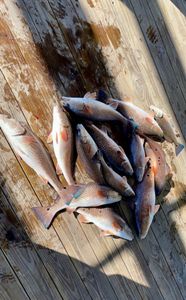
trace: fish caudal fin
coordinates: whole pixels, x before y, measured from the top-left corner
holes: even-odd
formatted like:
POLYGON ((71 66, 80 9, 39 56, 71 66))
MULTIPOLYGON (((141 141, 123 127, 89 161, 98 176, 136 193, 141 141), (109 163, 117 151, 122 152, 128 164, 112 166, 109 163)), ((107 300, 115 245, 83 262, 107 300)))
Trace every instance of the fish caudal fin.
MULTIPOLYGON (((32 209, 37 217, 41 222, 44 226, 44 227, 48 229, 52 222, 52 221, 57 213, 62 210, 66 208, 66 204, 64 202, 64 205, 60 206, 60 208, 55 205, 54 206, 42 207, 33 207, 32 209)), ((59 199, 58 201, 60 201, 59 199)))
POLYGON ((33 207, 32 209, 39 220, 40 220, 44 227, 48 229, 51 224, 54 217, 56 213, 51 211, 51 207, 33 207))
POLYGON ((175 146, 176 157, 177 156, 178 156, 183 149, 184 149, 184 145, 183 144, 179 144, 175 146))

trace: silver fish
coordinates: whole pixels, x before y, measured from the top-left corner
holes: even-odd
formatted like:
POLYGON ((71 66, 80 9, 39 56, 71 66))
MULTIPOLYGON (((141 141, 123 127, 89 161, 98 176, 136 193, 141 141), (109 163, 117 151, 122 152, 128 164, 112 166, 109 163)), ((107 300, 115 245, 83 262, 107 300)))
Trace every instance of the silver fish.
POLYGON ((96 162, 92 160, 92 159, 97 152, 98 148, 96 144, 92 138, 83 125, 79 124, 77 126, 76 142, 76 146, 80 161, 82 164, 86 172, 89 176, 93 180, 98 183, 103 184, 105 183, 102 172, 100 162, 96 162))
POLYGON ((87 126, 87 127, 89 131, 96 143, 99 148, 103 153, 109 162, 113 167, 115 169, 122 172, 127 175, 131 175, 133 174, 133 170, 128 158, 125 153, 122 147, 118 145, 115 141, 110 138, 107 133, 104 132, 94 125, 89 125, 91 126, 87 126))
POLYGON ((98 151, 95 156, 94 159, 96 162, 97 160, 101 162, 102 170, 104 178, 108 185, 109 185, 123 196, 127 197, 132 196, 134 196, 134 192, 129 184, 128 185, 127 178, 124 176, 122 177, 108 166, 105 161, 100 151, 98 151))

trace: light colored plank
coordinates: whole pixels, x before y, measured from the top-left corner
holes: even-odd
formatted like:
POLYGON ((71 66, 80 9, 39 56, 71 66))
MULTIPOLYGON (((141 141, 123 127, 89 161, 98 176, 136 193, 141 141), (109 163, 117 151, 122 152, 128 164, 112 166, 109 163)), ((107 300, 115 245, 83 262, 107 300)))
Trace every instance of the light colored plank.
POLYGON ((58 299, 62 299, 49 275, 46 270, 42 262, 39 258, 31 242, 23 229, 21 225, 18 221, 1 189, 0 191, 0 205, 1 209, 0 236, 0 246, 5 256, 9 262, 20 281, 25 290, 30 298, 31 299, 49 299, 53 298, 58 299))
POLYGON ((0 251, 0 299, 3 300, 15 299, 16 300, 28 300, 30 299, 27 295, 16 277, 7 261, 6 260, 1 250, 0 251))

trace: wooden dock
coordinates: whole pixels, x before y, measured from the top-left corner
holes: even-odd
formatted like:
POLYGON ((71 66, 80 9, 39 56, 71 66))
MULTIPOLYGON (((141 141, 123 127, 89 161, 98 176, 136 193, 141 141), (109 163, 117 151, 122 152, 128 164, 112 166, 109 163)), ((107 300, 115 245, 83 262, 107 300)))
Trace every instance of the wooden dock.
MULTIPOLYGON (((171 116, 177 128, 182 134, 181 141, 186 137, 186 17, 186 2, 182 0, 79 0, 0 0, 0 112, 27 122, 45 143, 51 125, 53 104, 63 95, 82 96, 88 91, 93 91, 101 86, 114 96, 130 95, 139 106, 147 109, 152 104, 162 108, 171 116)), ((31 210, 33 206, 47 205, 52 203, 53 192, 50 187, 43 185, 39 177, 22 161, 12 151, 1 131, 0 134, 0 300, 7 300, 87 300, 91 299, 118 300, 146 300, 181 300, 186 299, 186 151, 184 151, 175 159, 174 146, 166 144, 165 148, 173 173, 173 186, 163 201, 146 239, 141 241, 137 238, 131 242, 109 238, 100 238, 98 229, 93 225, 82 225, 74 218, 67 213, 58 216, 49 230, 44 229, 31 210)), ((83 172, 79 167, 78 178, 83 181, 83 172)))

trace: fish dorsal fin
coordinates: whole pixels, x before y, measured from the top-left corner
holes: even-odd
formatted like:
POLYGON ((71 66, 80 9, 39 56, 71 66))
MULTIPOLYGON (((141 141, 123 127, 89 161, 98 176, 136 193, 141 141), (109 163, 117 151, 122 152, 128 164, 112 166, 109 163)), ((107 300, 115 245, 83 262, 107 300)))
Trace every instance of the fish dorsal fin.
POLYGON ((90 93, 92 92, 88 92, 84 95, 84 99, 85 98, 91 99, 89 98, 93 99, 96 99, 97 93, 96 92, 90 93))
POLYGON ((113 101, 109 103, 109 106, 116 110, 118 106, 118 102, 117 101, 113 101))
POLYGON ((77 218, 80 223, 91 223, 84 215, 80 214, 79 214, 77 218))
POLYGON ((53 140, 52 135, 52 131, 51 131, 48 136, 47 141, 48 144, 52 143, 53 140))
POLYGON ((59 202, 60 200, 60 198, 64 200, 67 205, 69 205, 73 198, 75 198, 77 193, 79 192, 80 194, 81 188, 83 193, 84 188, 83 190, 83 185, 71 185, 69 186, 68 187, 61 190, 59 196, 60 194, 59 202))

